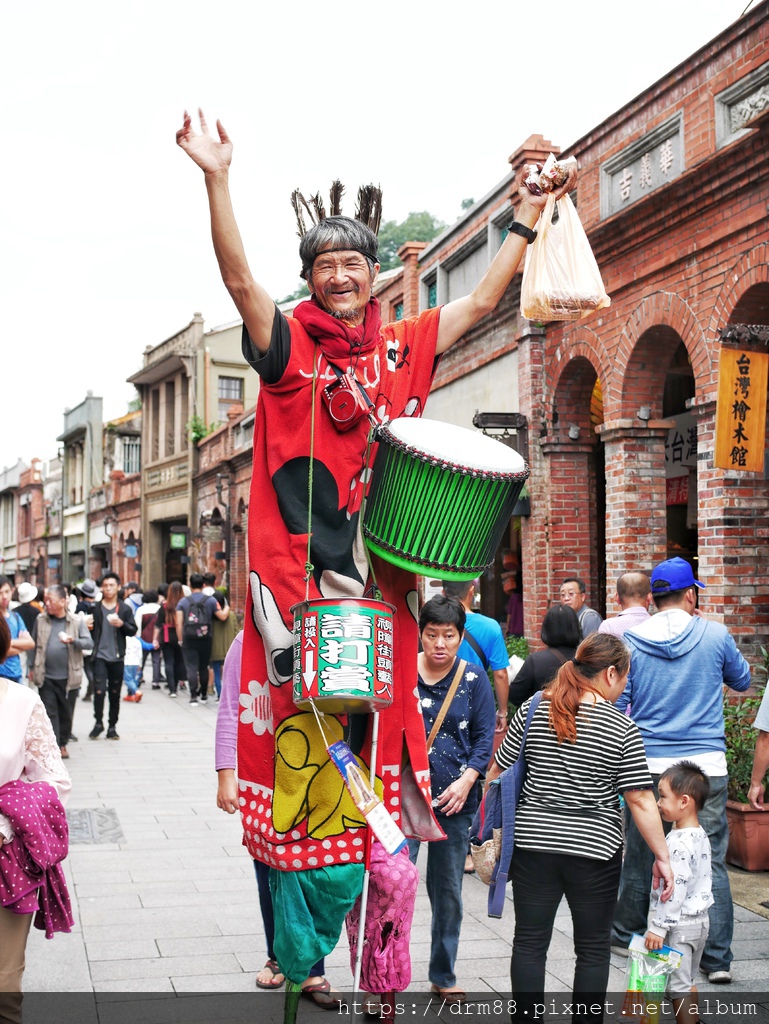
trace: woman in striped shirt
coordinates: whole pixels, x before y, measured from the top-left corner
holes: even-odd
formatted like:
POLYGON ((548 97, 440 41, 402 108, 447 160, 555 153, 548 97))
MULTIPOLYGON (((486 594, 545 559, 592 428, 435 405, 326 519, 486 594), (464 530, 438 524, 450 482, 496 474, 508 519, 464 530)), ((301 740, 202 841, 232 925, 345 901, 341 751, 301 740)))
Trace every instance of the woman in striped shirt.
MULTIPOLYGON (((619 793, 623 794, 641 834, 655 855, 656 884, 664 883, 662 899, 667 899, 674 887, 661 820, 655 802, 642 740, 635 724, 612 706, 624 689, 630 662, 629 652, 620 639, 608 634, 594 633, 579 645, 575 659, 563 665, 535 712, 525 745, 527 772, 516 816, 515 847, 511 873, 515 913, 515 930, 511 968, 512 987, 516 1002, 516 1019, 535 1020, 534 1005, 543 1002, 546 958, 557 908, 565 894, 573 919, 576 960, 573 993, 579 1003, 600 1004, 606 992, 610 963, 610 934, 622 863, 622 832, 619 793)), ((516 713, 487 778, 493 779, 517 759, 529 700, 516 713)), ((579 1020, 602 1022, 602 1012, 579 1020)))

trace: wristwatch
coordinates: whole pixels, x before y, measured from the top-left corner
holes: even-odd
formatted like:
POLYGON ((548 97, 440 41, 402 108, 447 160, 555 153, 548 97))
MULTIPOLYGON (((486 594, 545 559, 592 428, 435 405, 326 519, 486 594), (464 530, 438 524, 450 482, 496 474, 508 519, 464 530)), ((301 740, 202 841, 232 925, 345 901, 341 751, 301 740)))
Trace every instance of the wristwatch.
POLYGON ((513 220, 507 226, 508 231, 519 235, 527 240, 527 244, 532 244, 537 236, 537 231, 530 228, 517 221, 513 220))

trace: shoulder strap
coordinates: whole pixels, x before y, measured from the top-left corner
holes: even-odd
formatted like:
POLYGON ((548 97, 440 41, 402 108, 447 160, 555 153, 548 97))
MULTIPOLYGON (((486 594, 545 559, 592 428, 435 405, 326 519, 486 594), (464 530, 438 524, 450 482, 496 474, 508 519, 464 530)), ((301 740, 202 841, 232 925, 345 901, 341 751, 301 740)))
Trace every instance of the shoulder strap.
POLYGON ((467 664, 465 660, 460 660, 451 685, 447 693, 427 740, 427 753, 429 754, 435 739, 455 694, 467 664))
POLYGON ((530 725, 534 714, 542 699, 542 691, 537 691, 531 699, 526 719, 516 762, 503 772, 500 777, 503 829, 500 855, 490 885, 487 910, 488 916, 501 918, 504 906, 505 894, 513 854, 515 827, 516 809, 526 775, 525 745, 530 725))
POLYGON ((482 666, 484 669, 488 669, 488 659, 478 642, 466 628, 465 629, 463 639, 467 641, 476 654, 480 657, 482 666))
MULTIPOLYGON (((354 381, 368 408, 370 413, 374 412, 375 408, 374 404, 362 384, 358 379, 356 374, 353 372, 347 375, 351 376, 354 381)), ((328 364, 335 374, 338 381, 345 376, 344 372, 327 358, 324 352, 324 356, 328 364)))
MULTIPOLYGON (((544 669, 540 658, 534 658, 534 672, 537 689, 541 689, 553 680, 557 674, 557 669, 554 673, 551 669, 544 669)), ((551 652, 557 659, 561 667, 569 659, 561 652, 553 648, 547 648, 547 652, 551 652)), ((542 654, 547 653, 543 650, 542 654)))

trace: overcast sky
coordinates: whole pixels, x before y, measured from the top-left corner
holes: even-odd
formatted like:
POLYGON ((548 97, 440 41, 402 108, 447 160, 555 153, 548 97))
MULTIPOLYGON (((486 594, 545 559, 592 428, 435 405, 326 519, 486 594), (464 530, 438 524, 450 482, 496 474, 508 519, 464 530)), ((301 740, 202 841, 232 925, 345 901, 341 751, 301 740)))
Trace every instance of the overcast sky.
POLYGON ((337 175, 347 184, 350 214, 358 184, 374 180, 384 187, 384 219, 402 220, 412 211, 427 210, 450 224, 466 197, 480 198, 508 173, 507 157, 532 133, 540 133, 564 150, 735 21, 749 0, 668 0, 517 3, 506 0, 453 4, 435 0, 387 0, 383 3, 294 1, 280 6, 243 0, 135 0, 130 4, 51 0, 13 4, 8 0, 0 14, 3 49, 0 75, 5 139, 0 169, 0 304, 5 425, 0 435, 0 467, 55 454, 65 407, 79 404, 88 389, 103 397, 106 419, 124 414, 133 392, 124 379, 140 367, 142 351, 180 330, 200 310, 209 328, 238 318, 218 276, 209 238, 203 176, 174 142, 184 109, 202 106, 212 124, 220 116, 236 146, 230 186, 253 272, 276 299, 298 286, 297 240, 289 196, 293 188, 324 191, 337 175))

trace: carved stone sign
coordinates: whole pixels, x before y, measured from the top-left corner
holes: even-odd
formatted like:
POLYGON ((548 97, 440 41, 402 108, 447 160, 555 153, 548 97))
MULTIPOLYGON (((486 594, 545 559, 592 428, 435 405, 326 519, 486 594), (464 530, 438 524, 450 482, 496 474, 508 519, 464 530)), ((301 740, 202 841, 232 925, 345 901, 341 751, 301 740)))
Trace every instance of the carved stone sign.
POLYGON ((717 144, 719 148, 729 144, 742 134, 750 130, 752 122, 769 108, 769 61, 759 68, 742 78, 732 86, 715 97, 715 109, 717 144))
POLYGON ((606 218, 631 205, 657 189, 678 177, 684 171, 683 116, 680 112, 672 118, 635 141, 601 166, 601 217, 606 218))

